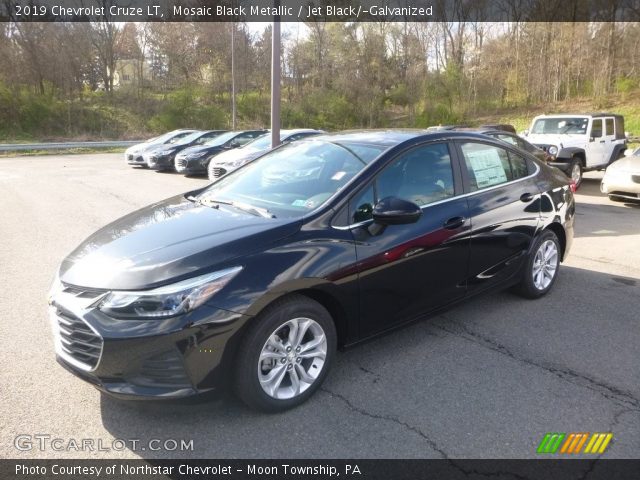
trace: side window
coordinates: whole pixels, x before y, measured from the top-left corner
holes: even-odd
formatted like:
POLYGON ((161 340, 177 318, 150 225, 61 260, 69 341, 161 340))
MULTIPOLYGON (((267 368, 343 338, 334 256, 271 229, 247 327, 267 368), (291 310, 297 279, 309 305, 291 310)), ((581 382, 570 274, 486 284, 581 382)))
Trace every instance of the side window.
POLYGON ((379 174, 373 184, 363 190, 352 198, 349 203, 350 224, 357 223, 371 219, 374 206, 381 199, 392 196, 409 200, 421 206, 454 196, 454 182, 451 161, 447 144, 430 144, 413 149, 400 155, 379 174))
POLYGON ((375 202, 373 185, 371 185, 351 199, 349 211, 350 211, 350 223, 352 224, 361 222, 372 218, 372 213, 375 202))
POLYGON ((615 132, 614 129, 614 119, 612 118, 606 118, 605 120, 606 136, 613 136, 615 132))
POLYGON ((602 137, 602 119, 594 119, 592 125, 591 133, 591 137, 597 138, 602 137))
POLYGON ((461 148, 469 176, 471 192, 477 190, 505 183, 513 179, 508 155, 507 151, 501 148, 485 144, 477 143, 462 143, 461 148))
POLYGON ((246 133, 238 136, 233 139, 232 142, 240 146, 242 146, 249 142, 249 141, 253 140, 254 136, 253 133, 246 133))
POLYGON ((387 167, 378 177, 376 182, 377 192, 377 200, 390 196, 402 198, 413 202, 421 206, 454 196, 454 185, 452 165, 447 143, 420 146, 402 154, 387 167))
POLYGON ((512 145, 516 146, 520 146, 515 138, 508 135, 502 134, 498 134, 497 137, 498 138, 503 141, 512 145))
POLYGON ((509 157, 512 173, 513 180, 523 178, 528 176, 528 169, 526 160, 522 157, 509 151, 509 157))

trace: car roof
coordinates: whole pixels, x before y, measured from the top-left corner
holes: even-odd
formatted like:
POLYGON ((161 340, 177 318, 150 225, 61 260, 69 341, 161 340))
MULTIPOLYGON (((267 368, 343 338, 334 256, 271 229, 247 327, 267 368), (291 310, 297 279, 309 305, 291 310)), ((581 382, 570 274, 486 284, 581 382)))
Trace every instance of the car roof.
POLYGON ((496 134, 505 134, 513 136, 518 136, 512 132, 505 130, 493 128, 473 127, 459 127, 461 128, 456 128, 451 131, 466 132, 471 132, 480 133, 485 135, 496 134))
POLYGON ((385 130, 374 130, 348 131, 322 135, 312 137, 308 141, 324 141, 336 143, 355 143, 382 146, 389 148, 406 142, 414 139, 435 140, 445 140, 457 138, 475 138, 481 140, 487 140, 487 135, 474 131, 458 131, 454 130, 428 131, 420 129, 387 129, 385 130))
POLYGON ((612 113, 607 113, 600 112, 596 113, 581 113, 575 114, 577 113, 557 114, 542 114, 535 117, 536 118, 542 117, 557 118, 563 118, 570 117, 568 118, 576 117, 580 118, 587 117, 592 117, 596 118, 601 117, 621 117, 622 119, 623 115, 612 113))

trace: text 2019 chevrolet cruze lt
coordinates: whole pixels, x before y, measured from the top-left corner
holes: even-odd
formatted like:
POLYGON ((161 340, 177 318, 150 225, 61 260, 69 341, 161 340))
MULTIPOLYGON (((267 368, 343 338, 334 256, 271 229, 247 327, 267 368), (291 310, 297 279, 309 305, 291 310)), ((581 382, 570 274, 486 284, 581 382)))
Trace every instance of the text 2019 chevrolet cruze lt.
POLYGON ((146 207, 119 219, 89 237, 61 263, 49 300, 58 360, 64 367, 108 393, 125 398, 176 398, 231 386, 248 405, 270 412, 290 408, 308 399, 326 377, 338 346, 346 346, 482 292, 513 286, 526 297, 537 298, 551 290, 572 241, 575 203, 567 176, 520 150, 480 134, 464 132, 370 131, 318 136, 279 147, 208 186, 146 207))

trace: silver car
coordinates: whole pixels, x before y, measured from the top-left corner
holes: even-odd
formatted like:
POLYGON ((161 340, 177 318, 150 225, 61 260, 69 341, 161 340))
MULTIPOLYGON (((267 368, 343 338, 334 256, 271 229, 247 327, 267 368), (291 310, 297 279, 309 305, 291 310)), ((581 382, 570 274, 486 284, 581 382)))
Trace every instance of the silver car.
POLYGON ((640 202, 640 148, 637 148, 631 156, 626 156, 614 162, 608 166, 603 177, 600 188, 602 192, 608 195, 611 200, 618 201, 627 201, 640 202))
POLYGON ((130 165, 137 165, 145 167, 147 166, 143 156, 145 152, 160 145, 174 143, 178 141, 182 138, 196 131, 195 130, 189 129, 179 129, 177 130, 171 131, 148 140, 142 143, 134 145, 125 150, 124 155, 125 161, 130 165))
MULTIPOLYGON (((218 154, 210 162, 208 168, 208 177, 211 182, 233 171, 260 156, 271 149, 271 134, 265 134, 242 147, 218 154)), ((281 130, 280 137, 282 143, 287 143, 310 136, 325 133, 324 131, 309 129, 293 129, 291 130, 281 130)))

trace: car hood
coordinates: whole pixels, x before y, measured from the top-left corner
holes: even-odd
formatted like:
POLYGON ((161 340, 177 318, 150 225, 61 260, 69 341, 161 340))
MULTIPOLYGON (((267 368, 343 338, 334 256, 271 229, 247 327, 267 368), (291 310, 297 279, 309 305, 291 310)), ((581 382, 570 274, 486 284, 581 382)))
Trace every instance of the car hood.
POLYGON ((222 145, 213 146, 201 145, 193 146, 186 149, 181 152, 181 154, 186 155, 203 152, 208 153, 213 153, 224 150, 226 148, 222 145))
POLYGON ((609 171, 621 171, 628 172, 636 174, 640 174, 640 156, 630 156, 628 157, 624 157, 612 163, 607 169, 609 171))
POLYGON ((584 135, 575 135, 561 134, 557 135, 547 134, 530 134, 524 138, 534 145, 553 145, 559 147, 561 144, 563 148, 578 146, 584 146, 586 140, 584 135))
MULTIPOLYGON (((296 232, 300 228, 301 220, 263 218, 222 206, 218 209, 203 206, 188 200, 180 195, 149 206, 125 216, 99 230, 88 238, 63 260, 59 273, 60 280, 67 284, 89 288, 117 290, 135 290, 151 288, 228 266, 232 260, 255 251, 296 232)), ((242 265, 242 259, 238 259, 238 264, 242 265)))
POLYGON ((241 148, 223 152, 215 157, 214 164, 231 164, 237 161, 243 160, 248 161, 262 154, 267 150, 251 149, 241 148))

